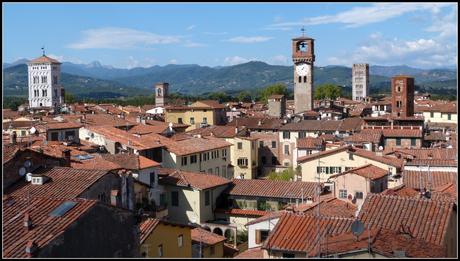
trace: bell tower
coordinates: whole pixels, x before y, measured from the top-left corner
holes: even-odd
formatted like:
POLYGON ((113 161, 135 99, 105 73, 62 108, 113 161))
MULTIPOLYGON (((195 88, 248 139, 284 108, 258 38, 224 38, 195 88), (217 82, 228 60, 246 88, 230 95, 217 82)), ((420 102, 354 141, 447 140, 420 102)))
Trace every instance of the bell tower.
POLYGON ((295 113, 298 113, 311 110, 313 109, 313 81, 314 83, 313 74, 315 57, 314 52, 314 39, 304 36, 304 28, 302 28, 302 36, 297 38, 292 38, 292 57, 294 65, 294 95, 295 113))
POLYGON ((161 82, 156 84, 155 85, 155 106, 157 106, 164 107, 167 101, 168 92, 169 84, 165 82, 161 82))

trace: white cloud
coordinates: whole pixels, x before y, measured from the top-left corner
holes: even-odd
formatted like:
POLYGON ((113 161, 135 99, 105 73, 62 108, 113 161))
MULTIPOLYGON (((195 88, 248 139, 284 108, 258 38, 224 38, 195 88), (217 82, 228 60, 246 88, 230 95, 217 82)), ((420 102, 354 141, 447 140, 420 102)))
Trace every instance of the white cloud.
POLYGON ((83 38, 79 42, 68 45, 69 48, 78 49, 107 48, 105 49, 120 49, 138 47, 146 47, 157 44, 165 44, 176 43, 180 41, 181 36, 166 36, 155 34, 150 32, 140 31, 128 28, 106 27, 105 28, 91 29, 83 31, 83 38))
POLYGON ((175 59, 171 59, 169 62, 169 64, 176 64, 179 62, 175 59))
POLYGON ((186 47, 192 48, 199 47, 203 47, 207 46, 206 44, 193 42, 194 41, 187 40, 185 44, 183 45, 186 47))
POLYGON ((226 35, 229 33, 227 32, 203 32, 203 34, 217 36, 222 35, 226 35))
POLYGON ((413 40, 387 39, 378 34, 371 34, 368 41, 351 52, 345 52, 338 56, 328 58, 328 63, 349 66, 353 63, 364 62, 372 64, 387 65, 404 64, 421 67, 431 67, 457 65, 457 48, 436 38, 425 39, 423 38, 413 40))
POLYGON ((191 25, 187 27, 186 30, 189 31, 195 28, 197 26, 195 25, 191 25))
POLYGON ((434 13, 432 25, 430 27, 426 28, 426 31, 431 32, 439 33, 439 37, 444 38, 455 36, 455 38, 458 34, 458 25, 457 21, 458 11, 458 7, 456 4, 454 7, 453 5, 451 12, 447 15, 436 13, 434 13))
POLYGON ((339 23, 346 24, 346 27, 357 27, 373 23, 382 22, 402 15, 409 12, 425 10, 430 10, 434 13, 437 13, 441 7, 452 6, 452 4, 446 3, 376 3, 369 6, 361 7, 355 7, 349 10, 338 13, 334 15, 329 15, 306 18, 300 21, 294 22, 275 23, 268 26, 268 28, 273 29, 286 30, 295 27, 313 25, 317 25, 335 23, 339 23))
POLYGON ((257 60, 255 59, 249 59, 238 56, 234 56, 230 57, 226 57, 224 60, 224 64, 227 65, 235 65, 250 62, 248 61, 257 60))
POLYGON ((268 63, 270 64, 277 65, 289 65, 289 58, 283 55, 277 55, 269 59, 268 63))
POLYGON ((140 62, 132 56, 129 56, 128 59, 127 69, 131 69, 134 68, 139 67, 140 62))
POLYGON ((224 41, 236 43, 254 43, 265 42, 271 39, 272 39, 272 37, 260 36, 249 36, 251 37, 243 36, 237 36, 239 37, 235 37, 225 40, 224 41))

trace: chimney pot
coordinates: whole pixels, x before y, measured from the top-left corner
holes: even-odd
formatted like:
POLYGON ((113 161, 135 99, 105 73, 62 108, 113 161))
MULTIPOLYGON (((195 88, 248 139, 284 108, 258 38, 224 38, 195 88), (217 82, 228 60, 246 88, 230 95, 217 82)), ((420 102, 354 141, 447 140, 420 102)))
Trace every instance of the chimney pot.
POLYGON ((27 212, 24 217, 24 227, 25 227, 27 231, 31 230, 32 226, 32 221, 29 214, 27 212))

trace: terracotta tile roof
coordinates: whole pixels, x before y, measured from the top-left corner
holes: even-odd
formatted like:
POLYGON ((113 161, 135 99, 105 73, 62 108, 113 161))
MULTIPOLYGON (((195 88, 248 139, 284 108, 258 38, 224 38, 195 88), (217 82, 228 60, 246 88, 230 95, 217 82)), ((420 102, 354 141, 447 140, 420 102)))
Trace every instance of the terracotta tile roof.
POLYGON ((432 199, 435 200, 450 200, 456 202, 457 202, 458 194, 458 188, 456 183, 449 183, 435 188, 434 188, 432 192, 432 199))
POLYGON ((397 251, 404 251, 406 257, 413 258, 432 258, 447 257, 447 253, 446 248, 426 241, 422 239, 417 238, 413 238, 409 235, 403 230, 398 230, 398 231, 386 229, 380 229, 371 247, 372 251, 373 251, 386 257, 399 257, 394 253, 397 251))
POLYGON ((144 244, 143 243, 157 226, 160 222, 160 220, 158 219, 152 218, 148 218, 139 224, 140 236, 140 244, 144 244))
POLYGON ((149 125, 139 124, 131 128, 128 132, 132 134, 140 134, 140 135, 152 133, 160 134, 164 132, 169 128, 167 123, 163 124, 165 125, 159 125, 155 126, 149 125))
POLYGON ((414 237, 421 239, 433 244, 442 245, 445 239, 447 226, 453 210, 453 203, 451 202, 430 200, 426 199, 392 196, 376 194, 369 194, 366 198, 361 208, 358 218, 366 225, 370 223, 371 228, 381 227, 385 229, 398 230, 402 227, 414 237))
POLYGON ((338 153, 349 150, 352 147, 350 146, 344 146, 336 149, 332 149, 309 155, 298 158, 298 162, 301 163, 306 162, 320 158, 338 153))
POLYGON ((383 128, 382 133, 385 138, 390 137, 412 137, 421 138, 423 137, 423 133, 421 129, 384 129, 383 128))
POLYGON ((286 181, 254 179, 253 180, 239 179, 232 179, 232 186, 227 190, 228 195, 233 196, 248 196, 259 197, 280 198, 285 199, 294 198, 298 199, 309 197, 316 197, 316 189, 318 185, 318 182, 286 181))
POLYGON ((72 199, 78 197, 101 178, 110 173, 107 171, 90 169, 92 170, 76 169, 65 167, 55 167, 51 168, 32 172, 35 174, 41 174, 51 179, 42 185, 33 185, 30 183, 23 180, 9 189, 5 194, 10 194, 11 196, 26 197, 30 191, 30 196, 63 199, 72 199))
POLYGON ((29 64, 35 64, 44 63, 61 64, 58 60, 51 58, 45 55, 42 56, 37 58, 30 61, 29 64))
POLYGON ((79 123, 71 122, 48 122, 46 125, 47 130, 51 130, 66 129, 73 129, 83 127, 83 125, 79 123))
POLYGON ((312 148, 316 149, 324 144, 324 140, 320 138, 304 137, 306 138, 301 138, 297 139, 297 148, 303 149, 312 148))
POLYGON ((18 144, 12 145, 14 144, 3 144, 2 149, 3 159, 2 164, 4 164, 8 162, 14 158, 19 150, 20 150, 20 148, 18 144))
MULTIPOLYGON (((355 217, 355 214, 357 210, 356 206, 348 202, 335 198, 331 198, 324 200, 322 200, 319 207, 320 213, 322 216, 335 217, 340 217, 351 218, 355 217)), ((299 206, 301 207, 294 208, 294 211, 301 212, 314 215, 318 213, 318 202, 306 205, 305 207, 299 206)))
POLYGON ((191 230, 191 237, 192 241, 198 242, 202 242, 204 244, 208 246, 211 246, 224 241, 226 240, 226 238, 217 234, 208 231, 201 228, 195 228, 191 230))
POLYGON ((123 144, 127 146, 138 150, 142 150, 155 148, 164 147, 163 142, 169 142, 169 139, 157 134, 153 134, 138 136, 134 135, 127 132, 114 127, 108 126, 87 126, 86 129, 104 136, 106 139, 123 144))
POLYGON ((190 105, 190 107, 202 107, 199 103, 203 104, 208 107, 215 109, 222 109, 226 107, 224 105, 219 103, 218 101, 214 100, 200 100, 190 105))
POLYGON ((2 119, 14 119, 20 117, 20 112, 18 111, 14 111, 10 109, 2 109, 2 117, 3 115, 2 119))
POLYGON ((227 122, 227 126, 239 126, 237 127, 243 126, 247 127, 249 129, 253 129, 258 130, 256 129, 265 130, 279 130, 283 124, 282 120, 278 118, 262 117, 249 117, 245 118, 236 118, 232 121, 228 123, 227 122))
POLYGON ((425 188, 430 189, 428 188, 433 188, 445 185, 451 183, 456 183, 457 177, 457 172, 449 172, 429 171, 431 172, 425 171, 414 171, 404 170, 403 175, 403 182, 407 187, 416 189, 425 188))
POLYGON ((338 130, 342 123, 342 121, 338 120, 305 120, 295 123, 289 123, 280 128, 280 130, 289 131, 334 131, 338 130))
POLYGON ((342 140, 349 142, 356 143, 368 143, 366 142, 379 143, 381 140, 383 135, 381 130, 365 129, 364 128, 361 132, 357 133, 354 134, 348 137, 346 137, 342 140))
POLYGON ((425 141, 446 141, 447 136, 443 133, 441 132, 432 132, 432 133, 425 135, 424 138, 425 141))
POLYGON ((145 157, 140 155, 132 154, 101 154, 101 157, 105 160, 113 163, 123 168, 133 170, 139 170, 151 167, 157 167, 161 165, 160 163, 156 162, 145 157))
POLYGON ((237 136, 238 132, 236 132, 236 127, 232 126, 221 126, 213 125, 208 127, 202 128, 198 128, 187 132, 187 134, 194 135, 200 134, 203 136, 214 136, 220 138, 232 138, 236 136, 237 136))
POLYGON ((258 218, 256 218, 256 219, 246 223, 245 226, 246 227, 248 227, 250 225, 256 224, 261 222, 264 221, 271 219, 275 219, 281 217, 284 213, 288 213, 287 212, 286 210, 282 210, 278 211, 272 212, 267 212, 265 215, 258 218))
POLYGON ((340 126, 338 130, 343 132, 350 131, 359 131, 364 121, 360 118, 356 117, 357 118, 344 118, 346 119, 342 120, 342 124, 340 126))
POLYGON ((376 180, 384 177, 388 175, 389 171, 378 167, 371 164, 368 164, 363 166, 346 171, 341 173, 335 174, 330 176, 330 178, 332 178, 340 176, 347 174, 355 174, 365 178, 369 178, 371 180, 376 180))
POLYGON ((263 251, 260 246, 255 248, 252 248, 248 249, 234 257, 234 259, 262 259, 263 257, 263 251))
POLYGON ((86 124, 84 125, 93 126, 107 126, 122 127, 126 127, 126 126, 130 127, 138 124, 135 122, 124 119, 119 118, 115 115, 105 114, 86 114, 86 120, 82 121, 86 124))
POLYGON ((433 112, 452 113, 457 113, 457 103, 455 102, 450 102, 446 103, 442 103, 434 104, 430 107, 426 106, 416 106, 418 107, 418 111, 429 112, 433 112))
POLYGON ((458 161, 454 159, 414 159, 409 161, 408 161, 404 164, 407 166, 429 166, 427 165, 434 167, 455 167, 458 165, 458 161))
POLYGON ((241 216, 245 216, 260 217, 265 215, 269 212, 260 210, 238 209, 236 208, 228 209, 223 209, 219 208, 215 210, 215 212, 220 213, 224 213, 230 215, 241 216))
POLYGON ((107 171, 120 169, 125 168, 125 167, 114 162, 111 162, 105 159, 99 154, 87 154, 92 156, 92 158, 91 159, 81 160, 74 157, 71 158, 71 167, 75 169, 100 170, 105 170, 107 171))
POLYGON ((400 159, 390 157, 386 156, 379 156, 374 153, 374 152, 362 149, 357 148, 353 148, 354 154, 358 156, 373 160, 389 165, 393 166, 397 168, 402 168, 404 161, 400 159))
POLYGON ((67 200, 43 198, 37 198, 17 197, 5 199, 4 196, 3 203, 3 258, 26 258, 27 254, 25 250, 28 242, 33 240, 39 249, 42 248, 65 232, 76 221, 97 203, 93 200, 77 199, 69 200, 77 204, 63 215, 58 217, 54 217, 49 215, 52 211, 67 200), (26 213, 31 220, 33 225, 31 230, 26 230, 24 226, 24 219, 26 213))
POLYGON ((232 144, 222 139, 213 137, 200 137, 202 138, 194 137, 190 137, 190 138, 170 143, 166 145, 168 151, 180 156, 212 150, 228 147, 232 145, 232 144))
POLYGON ((420 197, 420 192, 419 192, 412 188, 408 188, 407 186, 403 184, 395 187, 387 189, 380 194, 385 195, 396 196, 405 197, 420 197))
POLYGON ((202 190, 213 188, 218 186, 222 186, 231 183, 231 180, 214 175, 202 173, 188 172, 180 170, 175 170, 167 176, 159 180, 160 184, 168 185, 184 187, 191 187, 195 189, 202 190))
POLYGON ((340 234, 350 229, 351 225, 354 220, 350 218, 328 217, 323 217, 319 218, 315 216, 286 213, 280 217, 280 219, 262 247, 264 249, 283 251, 311 253, 317 246, 318 226, 319 223, 321 227, 320 232, 322 238, 326 235, 327 231, 331 235, 340 234))
POLYGON ((419 149, 392 149, 392 150, 385 153, 386 154, 399 154, 403 155, 405 154, 410 155, 418 159, 455 159, 457 155, 457 151, 455 149, 441 148, 421 148, 419 149))
POLYGON ((20 120, 16 121, 3 122, 3 130, 7 130, 11 128, 14 129, 21 129, 21 128, 25 129, 29 129, 34 126, 38 124, 38 121, 18 121, 20 120))

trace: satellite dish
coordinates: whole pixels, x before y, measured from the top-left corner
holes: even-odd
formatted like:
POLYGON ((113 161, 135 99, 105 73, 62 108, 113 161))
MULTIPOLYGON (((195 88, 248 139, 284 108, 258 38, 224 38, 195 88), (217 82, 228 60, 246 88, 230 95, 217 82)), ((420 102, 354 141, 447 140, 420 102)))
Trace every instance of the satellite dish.
POLYGON ((361 235, 364 231, 365 228, 363 223, 359 220, 356 220, 352 223, 351 228, 353 235, 357 236, 357 237, 361 235))
POLYGON ((33 126, 30 130, 30 131, 31 134, 35 134, 36 130, 35 126, 34 128, 33 126))
POLYGON ((19 174, 21 177, 25 175, 26 173, 26 168, 25 167, 21 167, 19 170, 19 174))
POLYGON ((32 162, 30 160, 26 160, 24 164, 25 167, 28 168, 32 166, 32 162))
POLYGON ((26 175, 26 179, 29 183, 32 179, 32 173, 27 173, 26 175))
POLYGON ((380 151, 384 149, 383 148, 382 146, 379 146, 379 149, 380 151))

